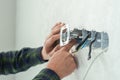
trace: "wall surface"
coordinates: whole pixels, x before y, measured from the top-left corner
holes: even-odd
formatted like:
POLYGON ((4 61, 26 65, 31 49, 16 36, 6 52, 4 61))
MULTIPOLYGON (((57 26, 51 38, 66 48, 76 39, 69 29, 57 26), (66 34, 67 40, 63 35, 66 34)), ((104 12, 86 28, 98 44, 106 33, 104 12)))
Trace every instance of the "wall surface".
MULTIPOLYGON (((119 71, 120 63, 120 58, 119 50, 120 48, 118 44, 119 44, 120 38, 119 36, 120 32, 120 4, 119 6, 120 1, 118 0, 17 0, 17 18, 16 39, 16 48, 19 49, 25 46, 34 47, 40 46, 44 43, 45 38, 54 24, 59 21, 61 21, 70 24, 73 28, 76 27, 83 26, 83 28, 90 30, 104 31, 108 33, 109 35, 109 47, 107 52, 102 52, 101 50, 97 50, 92 52, 92 59, 88 62, 87 59, 88 49, 86 48, 82 50, 79 51, 76 55, 78 59, 79 66, 77 70, 72 74, 64 79, 65 80, 112 80, 117 79, 115 80, 120 80, 119 73, 120 75, 120 69, 119 71)), ((45 65, 39 66, 41 65, 34 67, 25 72, 20 73, 16 75, 16 80, 31 80, 45 65)))
MULTIPOLYGON (((15 23, 16 23, 15 21, 16 17, 15 19, 16 15, 16 6, 15 8, 16 4, 16 0, 0 0, 0 51, 6 51, 15 49, 15 23)), ((0 76, 0 80, 14 80, 14 76, 12 75, 8 76, 0 76)))
POLYGON ((4 50, 8 49, 6 50, 13 49, 15 46, 14 42, 15 44, 15 27, 16 21, 15 23, 16 15, 16 6, 15 8, 16 4, 16 1, 14 0, 0 0, 0 50, 4 50))

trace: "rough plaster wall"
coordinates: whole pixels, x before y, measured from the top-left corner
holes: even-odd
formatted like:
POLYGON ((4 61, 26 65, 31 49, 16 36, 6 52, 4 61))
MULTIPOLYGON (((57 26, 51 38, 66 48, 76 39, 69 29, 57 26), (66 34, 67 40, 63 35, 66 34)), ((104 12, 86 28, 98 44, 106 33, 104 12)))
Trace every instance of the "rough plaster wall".
MULTIPOLYGON (((87 75, 86 74, 86 70, 87 72, 89 66, 91 63, 96 57, 96 56, 100 54, 101 50, 97 50, 92 53, 93 55, 91 60, 89 61, 86 60, 88 51, 88 49, 86 48, 80 51, 76 54, 78 58, 79 64, 80 65, 78 69, 71 75, 63 79, 66 80, 115 80, 113 79, 119 80, 120 78, 119 76, 120 72, 119 68, 120 66, 120 58, 119 50, 120 48, 118 44, 119 44, 120 38, 119 36, 120 32, 120 12, 119 5, 120 1, 118 0, 17 0, 17 33, 16 40, 17 38, 16 44, 16 48, 18 49, 25 46, 30 46, 34 47, 42 45, 44 41, 45 37, 50 31, 50 29, 55 22, 61 21, 67 23, 68 23, 73 27, 79 27, 80 25, 84 26, 85 29, 92 30, 103 31, 108 32, 109 36, 109 47, 108 51, 102 54, 95 60, 93 65, 91 67, 87 75)), ((16 75, 16 80, 30 80, 46 65, 43 65, 42 68, 39 66, 32 68, 26 72, 21 73, 16 75)))

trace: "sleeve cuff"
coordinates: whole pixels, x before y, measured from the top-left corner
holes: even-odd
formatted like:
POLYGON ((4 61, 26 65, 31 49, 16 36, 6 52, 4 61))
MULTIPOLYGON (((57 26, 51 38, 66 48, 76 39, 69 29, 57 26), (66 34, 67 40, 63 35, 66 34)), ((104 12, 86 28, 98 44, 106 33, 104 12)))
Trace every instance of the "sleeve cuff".
POLYGON ((42 56, 42 48, 44 47, 40 47, 36 49, 36 51, 37 55, 36 55, 40 62, 41 63, 49 62, 47 61, 49 60, 44 60, 42 56))
POLYGON ((41 71, 40 72, 33 80, 60 80, 59 76, 52 70, 50 69, 46 68, 41 71))

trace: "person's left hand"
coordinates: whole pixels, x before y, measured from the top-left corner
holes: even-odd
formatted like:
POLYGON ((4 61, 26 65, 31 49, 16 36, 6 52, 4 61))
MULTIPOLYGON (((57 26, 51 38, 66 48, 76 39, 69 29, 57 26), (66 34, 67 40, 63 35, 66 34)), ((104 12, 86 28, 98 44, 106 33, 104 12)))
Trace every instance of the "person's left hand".
MULTIPOLYGON (((53 27, 51 32, 48 37, 47 37, 43 46, 42 52, 42 56, 44 60, 48 60, 53 54, 55 51, 55 49, 54 49, 58 43, 58 42, 60 38, 60 33, 59 35, 60 31, 60 28, 66 24, 60 22, 54 25, 56 26, 53 27)), ((59 47, 59 46, 58 45, 58 47, 59 47)))

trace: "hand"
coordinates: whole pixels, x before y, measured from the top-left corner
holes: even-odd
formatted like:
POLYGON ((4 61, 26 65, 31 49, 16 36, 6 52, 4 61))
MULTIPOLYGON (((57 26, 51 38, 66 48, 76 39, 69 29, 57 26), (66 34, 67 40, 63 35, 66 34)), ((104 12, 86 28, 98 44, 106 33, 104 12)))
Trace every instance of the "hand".
POLYGON ((45 41, 45 42, 43 46, 42 52, 42 56, 44 60, 48 60, 53 54, 53 50, 58 43, 58 42, 60 38, 60 33, 59 35, 60 31, 60 28, 66 24, 60 22, 58 23, 53 27, 51 32, 45 41))
POLYGON ((71 47, 77 42, 73 41, 71 42, 67 45, 61 48, 60 48, 57 46, 53 49, 56 50, 58 49, 58 51, 56 51, 52 57, 50 59, 48 63, 47 68, 52 70, 56 72, 59 76, 61 79, 68 75, 72 73, 77 66, 73 55, 70 54, 69 51, 71 48, 71 47))

